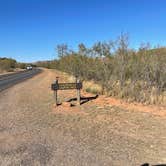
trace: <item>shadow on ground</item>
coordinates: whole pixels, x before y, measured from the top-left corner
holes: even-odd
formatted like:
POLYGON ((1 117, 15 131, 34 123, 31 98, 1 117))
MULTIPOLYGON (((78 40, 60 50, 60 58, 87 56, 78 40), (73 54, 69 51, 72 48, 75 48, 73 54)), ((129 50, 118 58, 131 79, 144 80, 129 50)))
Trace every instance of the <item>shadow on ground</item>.
POLYGON ((162 164, 154 165, 150 165, 149 163, 145 163, 140 166, 166 166, 166 164, 162 164))
MULTIPOLYGON (((94 95, 96 96, 86 97, 81 97, 81 105, 86 103, 92 100, 93 100, 97 99, 99 95, 94 95)), ((76 98, 72 98, 66 101, 69 102, 76 101, 78 99, 76 98)))

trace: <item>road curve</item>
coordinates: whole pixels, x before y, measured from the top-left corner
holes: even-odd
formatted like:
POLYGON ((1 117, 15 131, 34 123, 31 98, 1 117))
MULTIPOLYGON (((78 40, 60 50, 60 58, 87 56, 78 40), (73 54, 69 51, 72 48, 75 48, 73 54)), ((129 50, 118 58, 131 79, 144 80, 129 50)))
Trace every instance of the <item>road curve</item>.
POLYGON ((34 69, 32 70, 27 70, 25 71, 12 74, 9 74, 0 76, 0 93, 3 90, 8 88, 16 84, 32 77, 37 74, 38 74, 43 70, 39 69, 34 69))

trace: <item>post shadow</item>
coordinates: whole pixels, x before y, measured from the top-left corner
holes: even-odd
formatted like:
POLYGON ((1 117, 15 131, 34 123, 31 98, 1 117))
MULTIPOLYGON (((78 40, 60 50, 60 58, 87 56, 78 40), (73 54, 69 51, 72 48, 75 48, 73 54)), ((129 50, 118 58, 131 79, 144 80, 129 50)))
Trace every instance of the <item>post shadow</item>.
MULTIPOLYGON (((151 165, 152 166, 166 166, 166 164, 158 164, 156 165, 151 165)), ((149 163, 145 163, 140 166, 150 166, 150 165, 149 163)))
MULTIPOLYGON (((88 97, 80 97, 81 103, 80 102, 81 105, 95 99, 97 99, 99 95, 94 95, 96 96, 88 97)), ((66 101, 69 102, 76 101, 78 99, 76 98, 72 98, 66 101)))

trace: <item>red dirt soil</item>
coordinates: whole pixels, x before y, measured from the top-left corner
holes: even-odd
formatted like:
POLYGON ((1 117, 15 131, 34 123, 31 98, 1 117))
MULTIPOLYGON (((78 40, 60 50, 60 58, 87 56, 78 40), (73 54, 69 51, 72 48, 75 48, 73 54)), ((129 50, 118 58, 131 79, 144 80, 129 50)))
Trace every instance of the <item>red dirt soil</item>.
MULTIPOLYGON (((112 97, 107 97, 103 95, 101 95, 96 99, 91 101, 90 104, 91 105, 96 105, 104 108, 106 106, 114 106, 118 107, 131 111, 136 111, 147 112, 157 116, 166 117, 166 108, 163 106, 149 105, 145 105, 141 103, 134 102, 130 103, 125 101, 121 99, 117 99, 112 97)), ((54 112, 69 113, 82 113, 79 108, 79 107, 75 106, 73 107, 72 108, 71 103, 67 102, 62 102, 62 105, 56 107, 54 104, 53 109, 54 112)), ((82 92, 82 96, 86 97, 90 97, 94 95, 89 93, 88 93, 83 90, 82 92)), ((69 96, 73 93, 68 92, 67 95, 67 96, 71 97, 69 96)))
POLYGON ((95 100, 93 102, 94 104, 102 106, 115 106, 123 108, 131 111, 135 111, 148 112, 153 114, 156 115, 164 117, 166 117, 166 108, 161 106, 149 105, 142 105, 144 104, 134 102, 130 103, 120 99, 113 98, 113 97, 100 96, 95 100))

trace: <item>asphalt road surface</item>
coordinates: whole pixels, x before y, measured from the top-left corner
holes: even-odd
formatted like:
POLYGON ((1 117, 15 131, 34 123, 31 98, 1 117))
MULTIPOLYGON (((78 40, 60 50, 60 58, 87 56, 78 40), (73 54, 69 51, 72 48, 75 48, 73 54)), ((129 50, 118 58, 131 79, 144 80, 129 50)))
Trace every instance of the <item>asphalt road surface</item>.
POLYGON ((8 88, 16 84, 32 77, 35 75, 40 73, 41 71, 41 69, 35 69, 31 70, 28 70, 12 74, 9 74, 0 76, 0 93, 3 90, 8 88))

